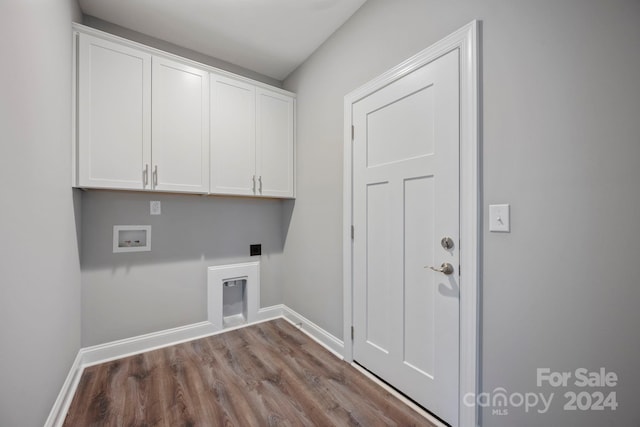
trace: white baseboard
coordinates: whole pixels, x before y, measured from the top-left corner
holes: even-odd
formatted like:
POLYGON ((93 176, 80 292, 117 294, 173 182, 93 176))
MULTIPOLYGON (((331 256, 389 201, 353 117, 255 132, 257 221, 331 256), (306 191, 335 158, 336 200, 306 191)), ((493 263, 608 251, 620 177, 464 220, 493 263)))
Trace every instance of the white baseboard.
POLYGON ((45 422, 44 427, 48 427, 61 426, 64 421, 83 371, 81 349, 78 353, 73 363, 47 419, 45 422))
POLYGON ((231 328, 221 330, 208 321, 198 323, 156 332, 80 349, 46 422, 44 427, 60 427, 63 423, 83 372, 86 367, 173 345, 222 333, 282 317, 297 326, 305 333, 341 359, 343 358, 344 343, 340 340, 293 310, 283 305, 276 305, 259 309, 256 322, 231 328))
POLYGON ((258 309, 257 318, 259 322, 271 320, 278 318, 283 317, 283 311, 285 306, 281 304, 272 306, 258 309))
POLYGON ((303 316, 284 305, 282 307, 282 317, 289 321, 326 348, 339 358, 343 360, 344 346, 344 342, 323 329, 303 316))
POLYGON ((219 329, 209 322, 205 321, 198 323, 143 335, 85 348, 80 349, 59 394, 45 423, 44 427, 60 427, 63 423, 83 372, 86 367, 160 348, 204 337, 215 334, 219 329))
POLYGON ((121 358, 196 339, 212 335, 220 330, 211 323, 206 321, 198 323, 151 333, 98 345, 81 349, 82 357, 82 365, 85 367, 121 358))

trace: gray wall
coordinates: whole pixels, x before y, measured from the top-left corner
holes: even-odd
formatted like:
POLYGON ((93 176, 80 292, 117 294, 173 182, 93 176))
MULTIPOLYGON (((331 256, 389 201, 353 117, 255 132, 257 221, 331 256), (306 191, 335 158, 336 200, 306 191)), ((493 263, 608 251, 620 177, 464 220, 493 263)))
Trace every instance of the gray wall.
POLYGON ((79 11, 73 0, 3 0, 0 4, 0 54, 3 59, 0 71, 0 286, 0 425, 10 427, 42 426, 46 419, 80 346, 80 275, 73 195, 70 185, 71 91, 71 20, 79 18, 79 11))
POLYGON ((282 200, 240 198, 106 191, 87 191, 82 196, 82 343, 83 347, 207 320, 207 266, 260 260, 261 264, 261 308, 282 303, 281 287, 283 235, 282 216, 282 200), (151 252, 127 253, 112 253, 113 225, 152 225, 151 252), (152 200, 161 201, 162 212, 161 216, 150 216, 148 203, 152 200), (253 243, 262 243, 262 257, 249 257, 249 246, 253 243))
POLYGON ((89 15, 83 15, 82 24, 155 48, 205 64, 277 87, 282 87, 282 82, 272 78, 225 61, 205 55, 201 53, 128 29, 89 15))
MULTIPOLYGON (((283 245, 282 201, 184 195, 152 194, 132 192, 89 191, 82 195, 82 346, 84 347, 207 320, 206 276, 207 266, 261 260, 261 308, 281 303, 281 257, 283 245), (152 224, 152 251, 148 253, 112 254, 112 233, 114 225, 137 225, 152 224), (163 214, 158 217, 149 215, 149 200, 161 200, 163 214), (251 243, 263 243, 263 257, 248 258, 251 243)), ((113 24, 85 14, 83 24, 178 55, 281 88, 281 82, 234 65, 113 24)))
POLYGON ((483 208, 482 371, 483 390, 490 392, 501 386, 512 392, 541 392, 536 386, 536 367, 570 371, 582 367, 594 370, 603 367, 616 372, 621 380, 616 390, 620 407, 614 412, 563 412, 564 392, 577 388, 557 389, 549 415, 526 414, 522 408, 510 408, 508 416, 492 416, 490 411, 484 412, 484 426, 639 426, 640 410, 636 402, 640 389, 640 342, 638 338, 640 289, 636 267, 640 256, 640 118, 640 1, 565 0, 561 1, 468 0, 451 2, 428 0, 370 0, 284 83, 285 88, 298 93, 298 196, 289 225, 284 250, 283 302, 337 336, 342 336, 341 230, 343 95, 474 19, 483 20, 483 208), (489 234, 486 216, 490 203, 512 204, 512 233, 489 234))

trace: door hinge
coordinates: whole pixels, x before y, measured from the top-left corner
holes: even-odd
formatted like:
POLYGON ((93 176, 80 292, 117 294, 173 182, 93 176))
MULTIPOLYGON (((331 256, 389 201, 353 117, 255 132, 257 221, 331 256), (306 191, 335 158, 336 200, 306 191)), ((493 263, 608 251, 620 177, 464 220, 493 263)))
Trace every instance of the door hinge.
POLYGON ((355 234, 355 230, 353 224, 351 227, 351 238, 353 241, 355 234))
POLYGON ((353 342, 354 338, 354 326, 351 326, 351 339, 353 342))
POLYGON ((355 135, 355 128, 352 124, 351 129, 351 136, 353 142, 355 135))

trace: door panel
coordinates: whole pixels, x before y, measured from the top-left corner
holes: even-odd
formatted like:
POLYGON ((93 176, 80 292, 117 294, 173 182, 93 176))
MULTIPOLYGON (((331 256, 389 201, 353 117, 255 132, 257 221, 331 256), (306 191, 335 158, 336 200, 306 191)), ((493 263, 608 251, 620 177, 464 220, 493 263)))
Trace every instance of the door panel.
POLYGON ((456 425, 458 416, 459 304, 458 269, 460 251, 456 244, 450 251, 440 245, 441 238, 446 236, 458 243, 459 238, 459 59, 457 49, 352 104, 355 135, 353 146, 353 219, 356 232, 353 244, 353 311, 355 332, 353 352, 355 360, 448 422, 456 425), (439 267, 444 261, 455 267, 450 276, 424 267, 439 267))
POLYGON ((209 77, 208 72, 163 58, 153 57, 153 86, 152 90, 153 124, 153 136, 152 159, 154 171, 154 190, 207 193, 209 188, 209 77))
POLYGON ((96 187, 122 189, 144 189, 143 174, 144 164, 150 163, 151 111, 150 95, 151 85, 151 56, 147 54, 81 33, 79 37, 78 50, 79 63, 78 74, 78 124, 79 162, 78 185, 82 187, 96 187))
POLYGON ((290 97, 286 96, 261 88, 256 88, 256 118, 257 122, 256 133, 256 174, 259 178, 258 194, 273 197, 294 197, 294 149, 293 138, 294 100, 290 97))
POLYGON ((434 191, 435 184, 433 176, 404 180, 404 222, 405 228, 404 255, 404 290, 403 294, 405 339, 403 345, 403 361, 409 366, 424 374, 431 375, 433 372, 436 337, 435 336, 435 298, 434 275, 424 268, 425 262, 434 263, 434 246, 425 244, 434 234, 434 218, 433 209, 435 196, 434 191))
POLYGON ((212 74, 211 79, 211 192, 221 194, 254 195, 256 189, 254 181, 255 172, 256 116, 255 86, 235 80, 212 74))
POLYGON ((367 186, 367 209, 369 213, 367 225, 367 240, 370 242, 367 263, 366 311, 376 313, 376 316, 367 316, 366 337, 368 343, 383 352, 388 353, 391 346, 390 338, 392 334, 388 301, 393 291, 390 280, 390 228, 391 216, 389 194, 389 182, 373 183, 367 186))
POLYGON ((368 114, 367 121, 367 128, 369 135, 367 139, 367 166, 372 167, 383 164, 431 154, 434 146, 433 126, 433 86, 428 86, 403 98, 395 100, 368 114), (391 140, 394 144, 388 144, 391 140))

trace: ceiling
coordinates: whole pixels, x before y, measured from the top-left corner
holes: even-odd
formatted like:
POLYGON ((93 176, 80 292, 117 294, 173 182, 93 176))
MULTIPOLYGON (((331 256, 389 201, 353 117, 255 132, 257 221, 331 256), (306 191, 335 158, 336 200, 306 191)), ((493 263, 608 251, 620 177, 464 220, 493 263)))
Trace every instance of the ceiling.
POLYGON ((367 0, 107 0, 78 0, 83 13, 118 25, 234 64, 278 80, 283 80, 306 59, 367 0))

